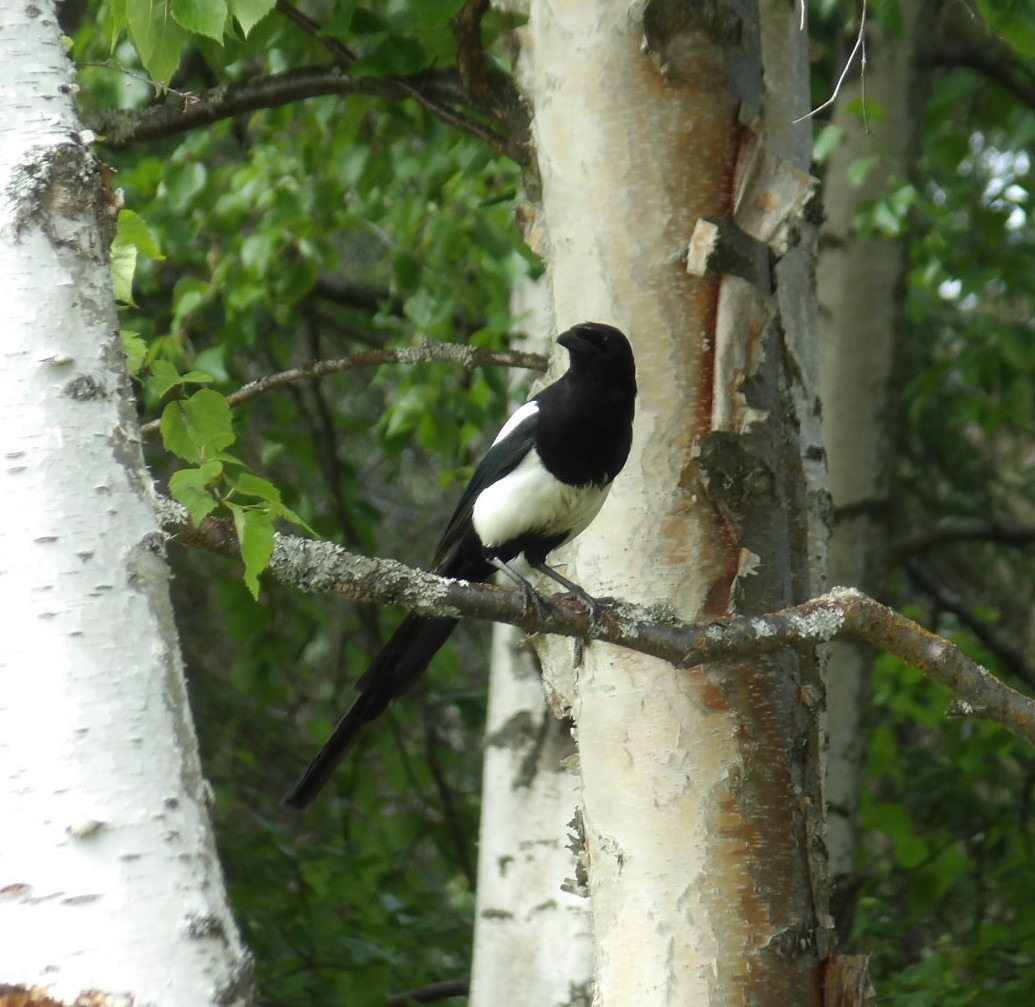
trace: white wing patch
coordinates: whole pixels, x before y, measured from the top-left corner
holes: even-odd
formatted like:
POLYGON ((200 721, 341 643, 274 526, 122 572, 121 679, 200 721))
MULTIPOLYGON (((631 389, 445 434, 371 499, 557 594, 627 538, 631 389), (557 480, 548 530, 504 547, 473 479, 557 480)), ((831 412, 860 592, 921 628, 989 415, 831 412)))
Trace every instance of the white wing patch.
MULTIPOLYGON (((609 492, 610 484, 602 487, 593 484, 575 487, 562 483, 546 470, 536 451, 532 449, 513 471, 481 492, 474 503, 472 517, 474 528, 484 547, 492 549, 529 532, 536 532, 548 536, 566 533, 571 538, 583 531, 597 515, 609 492)), ((527 403, 510 418, 497 440, 516 424, 530 415, 529 408, 538 411, 536 403, 527 403)))
POLYGON ((538 403, 534 401, 529 401, 524 404, 515 411, 508 419, 497 435, 493 442, 493 446, 501 441, 521 424, 538 413, 539 409, 538 403))

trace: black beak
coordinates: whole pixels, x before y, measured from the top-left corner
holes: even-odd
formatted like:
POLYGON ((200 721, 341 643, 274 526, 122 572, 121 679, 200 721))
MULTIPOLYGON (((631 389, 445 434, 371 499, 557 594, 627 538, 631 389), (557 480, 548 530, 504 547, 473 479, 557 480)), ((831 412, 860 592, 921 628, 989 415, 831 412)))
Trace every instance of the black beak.
POLYGON ((564 347, 572 354, 584 354, 593 350, 595 345, 580 334, 577 329, 570 329, 559 336, 557 341, 559 345, 564 347))

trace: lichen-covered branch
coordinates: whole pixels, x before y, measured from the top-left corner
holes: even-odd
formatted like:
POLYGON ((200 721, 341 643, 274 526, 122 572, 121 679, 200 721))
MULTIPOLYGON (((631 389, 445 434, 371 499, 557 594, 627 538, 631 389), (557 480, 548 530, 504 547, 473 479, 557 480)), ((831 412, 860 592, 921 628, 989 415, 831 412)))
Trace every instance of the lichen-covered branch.
MULTIPOLYGON (((801 605, 760 616, 734 616, 698 626, 681 622, 665 607, 645 607, 612 600, 602 605, 595 625, 582 603, 565 594, 531 610, 520 590, 447 579, 388 560, 360 556, 332 543, 278 534, 268 575, 307 592, 335 593, 357 600, 399 605, 421 614, 490 620, 516 625, 528 632, 604 641, 661 658, 679 667, 692 668, 712 662, 756 656, 789 647, 804 649, 839 638, 865 641, 897 656, 952 691, 951 716, 978 716, 998 723, 1035 745, 1035 701, 1002 683, 954 645, 853 588, 836 588, 801 605)), ((168 499, 158 498, 159 519, 167 532, 181 543, 232 557, 238 553, 232 522, 209 518, 196 528, 190 522, 184 508, 168 499)))

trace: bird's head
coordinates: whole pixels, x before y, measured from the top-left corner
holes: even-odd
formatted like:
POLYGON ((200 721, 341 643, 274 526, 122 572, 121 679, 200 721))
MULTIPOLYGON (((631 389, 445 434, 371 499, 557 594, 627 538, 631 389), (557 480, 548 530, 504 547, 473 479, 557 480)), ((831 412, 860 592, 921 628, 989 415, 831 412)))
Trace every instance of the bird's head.
POLYGON ((571 368, 574 373, 592 373, 629 387, 634 395, 636 390, 635 379, 635 366, 631 347, 624 333, 614 326, 596 322, 584 322, 571 327, 558 337, 558 343, 568 350, 571 362, 571 368))

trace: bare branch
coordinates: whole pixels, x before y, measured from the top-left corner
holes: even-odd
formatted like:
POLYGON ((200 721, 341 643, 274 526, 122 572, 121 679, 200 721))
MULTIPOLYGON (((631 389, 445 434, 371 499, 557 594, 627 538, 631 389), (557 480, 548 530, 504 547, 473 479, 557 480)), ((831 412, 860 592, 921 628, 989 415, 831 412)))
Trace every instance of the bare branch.
POLYGON ((468 991, 468 982, 461 980, 445 980, 422 987, 398 993, 389 995, 387 1002, 390 1007, 410 1007, 415 1004, 425 1004, 467 995, 468 991))
MULTIPOLYGON (((426 342, 420 346, 381 349, 359 352, 340 359, 312 361, 297 368, 272 374, 249 383, 227 397, 229 404, 233 407, 267 392, 292 384, 317 379, 330 374, 361 367, 373 367, 390 364, 457 363, 468 369, 492 365, 546 371, 548 359, 540 354, 516 350, 495 351, 487 348, 451 343, 426 342)), ((140 426, 143 437, 154 435, 160 427, 160 420, 154 420, 140 426)))
MULTIPOLYGON (((613 601, 603 606, 595 625, 579 600, 563 595, 531 612, 520 590, 442 578, 389 560, 359 556, 335 544, 278 534, 268 574, 303 591, 334 593, 353 599, 401 606, 425 615, 464 617, 508 623, 531 633, 544 633, 616 644, 688 668, 712 662, 753 657, 787 648, 807 649, 834 639, 864 640, 896 656, 948 688, 954 694, 950 715, 978 716, 994 721, 1035 745, 1035 702, 1000 681, 955 646, 853 588, 837 588, 802 605, 761 616, 733 616, 705 625, 681 623, 665 605, 651 608, 613 601)), ((184 508, 166 498, 157 499, 158 518, 168 533, 182 543, 226 555, 237 555, 232 522, 208 519, 195 529, 184 508)))
POLYGON ((1006 52, 983 51, 975 47, 954 47, 937 50, 928 58, 932 66, 949 68, 962 67, 974 70, 1001 87, 1031 109, 1035 109, 1035 84, 1026 66, 1018 60, 1010 57, 1006 52))
POLYGON ((529 148, 530 115, 519 91, 511 77, 495 68, 487 58, 481 33, 482 22, 491 5, 490 0, 467 0, 453 22, 454 35, 457 43, 457 69, 467 101, 491 118, 509 138, 509 142, 514 151, 510 156, 529 168, 534 158, 529 148))
POLYGON ((481 22, 490 5, 489 0, 468 0, 454 20, 454 34, 457 41, 457 61, 460 77, 466 92, 482 107, 488 107, 491 100, 491 89, 486 67, 486 59, 481 37, 481 22))
POLYGON ((108 109, 83 114, 84 123, 111 147, 122 148, 132 143, 172 136, 228 118, 265 108, 276 107, 313 97, 332 95, 369 95, 392 99, 412 98, 427 111, 458 129, 478 138, 499 152, 522 164, 527 159, 523 148, 492 128, 468 117, 446 103, 456 94, 458 79, 456 71, 429 71, 409 76, 390 77, 348 76, 337 64, 301 68, 215 87, 201 94, 171 97, 165 102, 137 110, 108 109))
POLYGON ((892 562, 899 563, 940 546, 967 541, 1023 546, 1035 544, 1035 526, 1016 523, 990 521, 983 519, 941 521, 926 529, 909 536, 896 543, 891 550, 892 562))
POLYGON ((348 281, 326 272, 319 276, 311 290, 314 295, 335 303, 359 309, 372 314, 384 309, 395 315, 403 315, 404 298, 391 294, 388 288, 348 281))
POLYGON ((339 66, 346 68, 354 62, 356 57, 343 43, 322 33, 321 26, 307 15, 286 0, 276 0, 276 10, 296 24, 328 50, 339 66))

